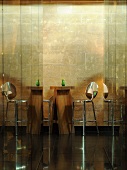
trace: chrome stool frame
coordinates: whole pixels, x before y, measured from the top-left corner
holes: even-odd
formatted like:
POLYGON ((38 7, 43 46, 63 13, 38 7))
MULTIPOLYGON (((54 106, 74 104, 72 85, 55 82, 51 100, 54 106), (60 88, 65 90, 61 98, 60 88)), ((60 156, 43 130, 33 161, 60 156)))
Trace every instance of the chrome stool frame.
POLYGON ((114 124, 117 122, 121 122, 119 123, 123 122, 123 106, 121 103, 120 108, 120 119, 119 120, 115 120, 114 117, 114 107, 115 103, 119 100, 107 99, 109 91, 108 93, 108 86, 107 88, 106 84, 103 83, 103 101, 108 104, 108 120, 104 120, 104 122, 107 122, 109 127, 110 123, 111 123, 112 129, 112 134, 114 137, 114 132, 115 134, 114 129, 114 124), (111 121, 110 118, 110 114, 111 116, 111 121))
POLYGON ((5 117, 3 117, 4 126, 5 126, 5 122, 14 122, 12 121, 7 119, 8 109, 9 103, 13 103, 14 104, 14 108, 15 122, 15 134, 17 137, 18 133, 18 124, 19 122, 28 121, 26 120, 19 120, 18 117, 18 107, 20 103, 20 106, 23 102, 24 103, 27 105, 25 106, 27 111, 29 107, 28 100, 22 99, 17 99, 15 98, 17 93, 16 91, 16 87, 11 83, 9 82, 7 82, 1 86, 2 90, 2 96, 3 94, 6 98, 7 103, 6 108, 6 113, 5 117))
POLYGON ((43 118, 42 122, 45 123, 43 122, 48 122, 49 130, 49 135, 51 132, 51 110, 53 103, 54 102, 50 99, 45 99, 44 98, 43 103, 47 103, 48 105, 48 117, 44 117, 44 116, 43 114, 43 118))
POLYGON ((81 99, 73 100, 73 106, 72 104, 73 109, 72 107, 73 111, 73 114, 72 121, 74 125, 74 122, 83 122, 83 137, 85 134, 85 130, 86 122, 95 122, 96 127, 97 131, 97 134, 99 134, 99 129, 98 129, 96 117, 94 104, 93 99, 97 96, 98 90, 98 85, 94 82, 92 82, 87 86, 86 91, 86 97, 89 98, 85 100, 81 99), (79 103, 83 105, 82 116, 82 118, 80 119, 75 120, 74 117, 74 113, 75 103, 79 103), (94 116, 94 120, 86 120, 86 103, 90 103, 91 102, 92 104, 93 112, 94 116))

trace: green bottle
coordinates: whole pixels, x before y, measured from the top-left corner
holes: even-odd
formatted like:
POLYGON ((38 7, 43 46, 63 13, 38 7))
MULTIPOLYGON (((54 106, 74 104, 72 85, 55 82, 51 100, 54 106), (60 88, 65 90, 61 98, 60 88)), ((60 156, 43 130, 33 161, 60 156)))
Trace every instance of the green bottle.
POLYGON ((39 78, 36 82, 36 86, 40 86, 40 83, 39 78))
POLYGON ((61 85, 64 86, 65 86, 65 80, 63 78, 62 81, 61 85))

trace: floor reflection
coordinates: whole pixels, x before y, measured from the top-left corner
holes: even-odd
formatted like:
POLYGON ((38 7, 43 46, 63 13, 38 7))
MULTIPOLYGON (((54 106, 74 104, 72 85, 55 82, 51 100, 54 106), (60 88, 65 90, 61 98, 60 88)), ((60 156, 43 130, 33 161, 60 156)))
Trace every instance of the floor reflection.
POLYGON ((111 169, 116 170, 114 169, 121 170, 126 169, 127 164, 126 160, 127 162, 126 152, 124 147, 124 143, 122 135, 121 137, 119 136, 113 136, 109 138, 107 144, 104 149, 106 155, 111 167, 111 169))
POLYGON ((0 147, 1 151, 0 156, 0 170, 40 170, 44 169, 55 170, 113 170, 111 169, 125 170, 126 164, 125 150, 123 148, 123 143, 121 136, 104 136, 90 135, 84 136, 72 134, 73 135, 50 135, 46 134, 36 135, 25 134, 20 136, 14 136, 10 131, 5 134, 0 134, 0 147))

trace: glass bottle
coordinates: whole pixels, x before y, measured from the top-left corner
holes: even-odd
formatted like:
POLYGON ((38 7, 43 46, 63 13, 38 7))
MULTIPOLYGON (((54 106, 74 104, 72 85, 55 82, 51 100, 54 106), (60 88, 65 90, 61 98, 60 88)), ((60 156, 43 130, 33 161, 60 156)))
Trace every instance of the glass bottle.
POLYGON ((65 80, 63 78, 62 81, 61 85, 64 86, 65 86, 65 80))
POLYGON ((36 86, 40 86, 40 83, 39 78, 36 82, 36 86))

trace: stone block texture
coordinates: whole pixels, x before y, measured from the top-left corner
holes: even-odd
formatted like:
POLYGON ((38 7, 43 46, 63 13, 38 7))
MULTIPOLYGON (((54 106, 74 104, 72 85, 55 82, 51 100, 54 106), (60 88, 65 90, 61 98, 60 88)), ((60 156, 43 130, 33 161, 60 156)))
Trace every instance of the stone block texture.
MULTIPOLYGON (((94 101, 98 124, 99 126, 104 125, 103 119, 107 119, 107 110, 103 100, 103 81, 109 86, 109 97, 114 98, 120 98, 124 101, 125 92, 120 90, 120 86, 124 86, 127 85, 127 78, 126 74, 127 70, 127 31, 126 27, 127 23, 126 16, 127 15, 126 6, 122 1, 118 4, 95 3, 87 4, 83 3, 79 4, 73 3, 43 3, 43 1, 12 1, 10 2, 5 0, 0 5, 0 55, 1 53, 0 62, 0 84, 10 81, 15 84, 17 91, 17 97, 30 99, 30 91, 27 86, 35 86, 36 80, 40 79, 40 85, 43 86, 43 97, 46 99, 50 98, 54 94, 53 90, 50 90, 50 86, 61 86, 61 80, 65 78, 66 86, 76 86, 71 92, 73 98, 86 99, 85 91, 88 84, 92 81, 94 81, 98 84, 99 88, 98 94, 94 101)), ((5 107, 6 101, 0 93, 0 117, 1 123, 5 112, 5 107)), ((90 105, 88 105, 88 119, 92 119, 93 116, 90 105)), ((119 103, 116 107, 117 118, 119 116, 119 103)), ((8 116, 12 117, 13 111, 11 108, 8 116)), ((81 117, 81 114, 77 112, 77 117, 81 117)), ((89 123, 88 125, 94 125, 89 123)))

